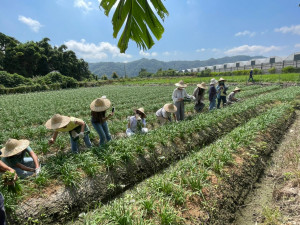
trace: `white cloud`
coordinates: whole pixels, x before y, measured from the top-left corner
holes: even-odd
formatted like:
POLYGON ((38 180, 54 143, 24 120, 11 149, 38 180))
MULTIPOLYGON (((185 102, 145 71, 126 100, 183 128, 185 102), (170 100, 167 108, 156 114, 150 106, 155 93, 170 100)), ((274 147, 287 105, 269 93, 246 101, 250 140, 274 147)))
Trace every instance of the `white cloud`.
POLYGON ((87 43, 83 38, 80 42, 74 41, 76 40, 71 40, 64 43, 69 49, 75 51, 79 58, 80 57, 89 62, 95 62, 108 58, 110 54, 114 59, 115 57, 126 58, 131 58, 132 56, 128 54, 119 53, 121 52, 120 51, 118 47, 107 42, 101 42, 97 44, 91 43, 87 43))
POLYGON ((84 0, 75 0, 74 3, 74 7, 80 8, 84 10, 84 12, 87 12, 93 10, 92 2, 84 0))
POLYGON ((30 17, 26 17, 19 15, 18 20, 27 25, 35 32, 38 32, 39 30, 42 26, 39 21, 31 19, 30 17))
POLYGON ((236 33, 235 36, 238 36, 236 37, 241 36, 248 36, 252 37, 256 35, 256 33, 255 32, 251 32, 247 30, 244 30, 246 31, 236 33))
POLYGON ((202 49, 197 49, 196 52, 204 52, 205 50, 205 48, 200 48, 202 49))
POLYGON ((221 51, 219 49, 215 48, 214 49, 213 47, 212 52, 216 52, 221 51))
POLYGON ((277 28, 273 31, 277 32, 280 32, 285 34, 286 33, 291 33, 295 34, 300 35, 300 25, 293 25, 289 27, 285 26, 280 28, 277 28))
POLYGON ((300 48, 300 44, 295 44, 294 47, 296 48, 300 48))
POLYGON ((225 54, 230 55, 245 54, 250 55, 261 54, 268 53, 268 52, 281 50, 281 47, 275 46, 269 46, 251 45, 253 46, 245 45, 241 45, 243 46, 235 47, 226 51, 225 50, 225 54))
POLYGON ((140 50, 139 54, 144 57, 154 57, 158 55, 158 53, 157 52, 153 52, 151 53, 145 52, 142 50, 140 50))
POLYGON ((163 55, 168 56, 171 54, 170 52, 166 51, 167 52, 163 52, 163 55))

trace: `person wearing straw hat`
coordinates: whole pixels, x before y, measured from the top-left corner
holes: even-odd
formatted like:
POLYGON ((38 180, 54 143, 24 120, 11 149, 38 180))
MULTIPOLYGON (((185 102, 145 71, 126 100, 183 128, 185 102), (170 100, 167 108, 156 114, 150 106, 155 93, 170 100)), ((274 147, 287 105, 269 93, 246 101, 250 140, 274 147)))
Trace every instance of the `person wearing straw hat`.
POLYGON ((184 103, 185 99, 194 99, 194 97, 187 94, 186 90, 184 88, 188 86, 182 81, 182 80, 175 84, 176 88, 177 87, 173 92, 172 97, 174 104, 177 108, 176 117, 178 121, 184 120, 184 103))
POLYGON ((110 113, 107 117, 106 115, 106 111, 111 105, 111 104, 110 100, 105 97, 107 96, 103 96, 100 98, 98 98, 92 101, 90 105, 91 113, 91 122, 98 134, 100 139, 99 143, 99 147, 105 144, 105 139, 108 143, 111 139, 111 136, 108 128, 107 121, 110 117, 114 115, 114 112, 110 113))
POLYGON ((148 130, 146 127, 146 119, 145 121, 146 115, 144 111, 144 108, 140 108, 135 110, 135 115, 128 118, 128 123, 126 131, 126 135, 129 137, 137 133, 142 133, 144 134, 148 132, 148 130))
POLYGON ((71 151, 76 154, 77 152, 78 154, 78 142, 79 138, 83 138, 85 143, 86 147, 90 148, 92 145, 89 136, 90 131, 87 125, 83 120, 73 117, 64 116, 59 114, 54 114, 45 124, 46 129, 54 130, 54 132, 51 139, 48 141, 49 145, 53 144, 55 142, 59 132, 69 132, 70 136, 71 147, 71 151))
POLYGON ((210 82, 209 97, 210 104, 209 109, 210 111, 214 109, 215 109, 216 105, 217 91, 215 87, 216 83, 217 85, 217 80, 216 82, 215 78, 212 78, 210 82))
POLYGON ((235 99, 235 95, 236 93, 241 91, 241 89, 237 87, 228 95, 227 105, 228 103, 228 105, 238 101, 240 100, 236 98, 235 99))
POLYGON ((205 105, 203 102, 204 100, 205 91, 207 88, 205 83, 203 81, 201 84, 197 84, 197 86, 194 90, 193 95, 195 98, 195 104, 194 108, 196 112, 201 112, 205 105))
POLYGON ((171 114, 173 114, 174 120, 177 121, 176 116, 177 107, 173 104, 165 104, 163 107, 156 111, 156 114, 157 118, 162 125, 167 122, 169 121, 170 122, 172 121, 171 116, 171 114))
POLYGON ((225 84, 226 79, 220 78, 218 82, 217 89, 217 99, 218 103, 217 104, 217 108, 220 109, 221 100, 222 102, 223 107, 225 106, 226 102, 226 94, 227 96, 226 92, 228 89, 228 88, 225 84))
POLYGON ((20 140, 14 139, 9 139, 6 143, 4 148, 1 149, 2 155, 1 154, 2 160, 7 166, 8 166, 15 170, 17 175, 22 179, 32 175, 33 175, 35 172, 37 176, 41 171, 37 155, 34 152, 29 145, 29 140, 24 139, 20 140), (25 157, 27 152, 27 154, 31 157, 25 157))

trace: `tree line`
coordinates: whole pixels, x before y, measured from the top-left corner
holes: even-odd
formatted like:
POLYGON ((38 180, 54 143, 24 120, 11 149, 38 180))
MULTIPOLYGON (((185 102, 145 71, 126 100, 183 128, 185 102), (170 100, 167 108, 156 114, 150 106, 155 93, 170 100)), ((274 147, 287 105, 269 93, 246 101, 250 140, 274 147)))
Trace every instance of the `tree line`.
POLYGON ((21 75, 26 78, 32 78, 38 76, 44 76, 53 71, 57 71, 66 76, 71 77, 79 81, 89 79, 95 79, 95 75, 90 72, 88 67, 88 63, 81 59, 77 59, 76 54, 72 51, 67 49, 67 45, 56 46, 52 47, 49 43, 50 39, 46 37, 37 42, 31 41, 24 43, 20 42, 14 38, 6 35, 0 32, 0 70, 13 74, 15 73, 21 75))

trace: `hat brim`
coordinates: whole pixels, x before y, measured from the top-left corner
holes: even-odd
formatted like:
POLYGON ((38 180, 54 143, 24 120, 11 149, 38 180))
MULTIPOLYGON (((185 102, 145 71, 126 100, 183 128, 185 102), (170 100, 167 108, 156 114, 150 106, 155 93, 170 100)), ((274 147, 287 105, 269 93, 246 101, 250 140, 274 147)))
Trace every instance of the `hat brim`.
POLYGON ((109 99, 103 98, 102 99, 104 102, 104 106, 98 107, 95 105, 97 99, 94 100, 90 105, 90 109, 93 111, 98 112, 102 112, 108 109, 111 105, 111 103, 109 99))
POLYGON ((63 117, 62 122, 53 124, 52 123, 51 124, 52 118, 48 120, 45 124, 45 126, 47 129, 54 130, 61 128, 69 124, 69 123, 71 119, 70 117, 66 116, 61 116, 63 117))
POLYGON ((7 151, 6 147, 5 147, 1 149, 2 155, 1 153, 0 157, 9 157, 17 154, 21 152, 26 149, 29 145, 30 141, 25 139, 22 139, 17 141, 21 144, 15 148, 15 149, 11 151, 7 151))
POLYGON ((206 89, 208 88, 201 85, 202 84, 197 84, 197 87, 204 89, 206 89))
POLYGON ((134 111, 137 112, 137 111, 143 114, 145 118, 147 117, 146 114, 141 111, 137 109, 134 111))
POLYGON ((164 110, 170 113, 175 113, 177 111, 177 107, 175 105, 173 109, 174 110, 171 110, 168 108, 169 104, 165 104, 163 108, 164 110))
POLYGON ((175 86, 182 88, 184 88, 188 86, 186 85, 182 85, 178 83, 176 83, 175 86))
POLYGON ((217 82, 227 81, 225 79, 222 79, 217 82))

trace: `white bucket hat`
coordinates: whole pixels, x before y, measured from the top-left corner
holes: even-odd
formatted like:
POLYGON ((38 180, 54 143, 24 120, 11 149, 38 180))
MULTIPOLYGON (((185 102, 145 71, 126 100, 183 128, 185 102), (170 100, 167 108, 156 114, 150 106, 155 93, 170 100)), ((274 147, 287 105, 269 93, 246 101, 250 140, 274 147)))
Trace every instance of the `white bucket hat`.
POLYGON ((6 143, 4 148, 1 149, 2 154, 1 157, 9 157, 17 154, 21 152, 26 149, 29 145, 29 140, 21 139, 22 140, 13 139, 9 139, 6 143))
POLYGON ((237 87, 232 91, 241 91, 241 89, 237 87))
POLYGON ((101 112, 107 110, 111 105, 111 103, 109 99, 101 97, 102 98, 98 98, 92 101, 92 103, 90 105, 90 109, 93 111, 97 112, 101 112))
POLYGON ((214 84, 213 85, 217 84, 217 82, 215 78, 212 78, 210 82, 210 85, 214 84))
POLYGON ((54 116, 45 123, 45 127, 48 129, 52 129, 55 130, 63 127, 67 125, 68 125, 71 119, 71 118, 67 116, 63 116, 59 114, 55 114, 54 116))

